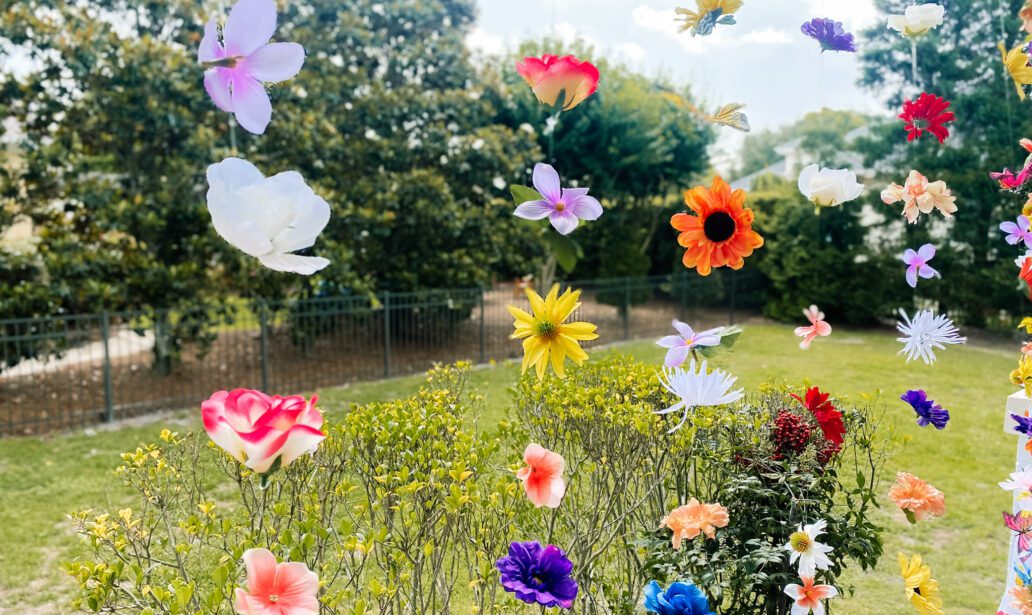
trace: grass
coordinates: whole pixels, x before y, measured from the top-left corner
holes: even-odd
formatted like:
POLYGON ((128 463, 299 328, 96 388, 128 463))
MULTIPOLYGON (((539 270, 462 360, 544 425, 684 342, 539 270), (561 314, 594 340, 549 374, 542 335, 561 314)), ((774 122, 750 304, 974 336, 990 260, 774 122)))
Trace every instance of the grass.
MULTIPOLYGON (((855 403, 881 403, 902 445, 888 466, 882 490, 885 494, 896 471, 912 471, 947 493, 947 517, 910 526, 899 512, 887 508, 879 515, 885 531, 885 556, 876 571, 851 571, 844 580, 856 587, 855 595, 838 600, 832 612, 845 615, 911 613, 905 602, 894 556, 900 550, 924 555, 942 585, 947 611, 952 615, 995 613, 1003 587, 1009 537, 999 513, 1010 508, 1010 496, 996 486, 1013 468, 1016 439, 1002 430, 1005 399, 1014 389, 1006 380, 1015 358, 1010 348, 952 347, 939 353, 939 361, 932 367, 903 361, 894 334, 837 330, 832 337, 816 341, 809 352, 800 351, 789 327, 770 325, 748 326, 735 351, 720 361, 750 390, 769 379, 798 383, 805 379, 855 403), (916 427, 911 410, 897 398, 907 388, 923 388, 952 413, 952 422, 944 432, 916 427)), ((179 430, 196 428, 195 416, 179 413, 155 423, 51 437, 1 440, 0 445, 0 568, 0 604, 18 608, 18 613, 66 613, 71 583, 63 577, 59 563, 75 556, 78 540, 70 533, 66 514, 80 508, 113 510, 126 505, 128 496, 112 473, 120 453, 154 437, 170 421, 179 430)), ((321 391, 321 404, 331 417, 343 413, 350 404, 401 397, 415 391, 422 379, 412 377, 321 391)), ((518 375, 517 365, 505 364, 476 370, 472 382, 486 397, 485 415, 475 418, 479 425, 489 427, 507 415, 508 388, 518 375)), ((616 349, 658 364, 662 351, 648 342, 635 342, 616 349)))

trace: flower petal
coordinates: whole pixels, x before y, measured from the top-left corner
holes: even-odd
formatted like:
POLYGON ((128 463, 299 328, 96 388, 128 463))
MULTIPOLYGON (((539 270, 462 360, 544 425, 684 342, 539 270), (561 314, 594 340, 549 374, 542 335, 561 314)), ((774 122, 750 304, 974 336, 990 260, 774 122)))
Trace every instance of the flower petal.
POLYGON ((514 212, 514 216, 524 219, 531 220, 541 220, 547 217, 554 212, 554 206, 549 202, 545 200, 529 201, 519 205, 514 212))
POLYGON ((244 60, 243 65, 250 75, 259 81, 267 83, 273 83, 285 81, 297 75, 305 61, 305 52, 303 47, 296 43, 271 43, 261 47, 244 60))
POLYGON ((533 173, 533 184, 536 190, 547 200, 553 203, 557 203, 561 200, 562 194, 559 175, 552 166, 544 163, 536 163, 533 173))
POLYGON ((576 197, 567 203, 568 208, 574 215, 583 220, 595 221, 603 214, 603 208, 599 201, 593 197, 585 195, 585 196, 576 197))
POLYGON ((233 81, 232 104, 238 123, 245 129, 254 134, 262 135, 271 120, 272 110, 271 100, 263 85, 256 80, 248 76, 244 76, 233 81))
POLYGON ((219 40, 217 22, 213 19, 206 23, 202 40, 198 50, 198 63, 211 62, 219 59, 224 56, 224 50, 219 40))
POLYGON ((204 87, 214 103, 221 110, 229 113, 233 113, 233 105, 230 85, 232 81, 231 77, 223 71, 219 69, 212 69, 205 72, 204 81, 204 87))
POLYGON ((331 263, 328 259, 320 257, 315 257, 303 256, 292 254, 267 254, 258 257, 259 261, 266 267, 272 270, 291 273, 295 273, 301 275, 311 275, 327 267, 331 263))
POLYGON ((267 595, 274 592, 277 569, 277 562, 275 556, 267 549, 260 548, 246 550, 242 557, 247 572, 248 584, 248 593, 254 595, 267 595))
POLYGON ((229 17, 225 26, 223 36, 226 49, 230 55, 248 56, 270 41, 276 29, 277 9, 275 0, 238 0, 231 10, 229 17))
POLYGON ((579 221, 578 217, 567 210, 562 212, 554 211, 549 217, 550 222, 557 232, 563 235, 567 235, 574 231, 579 226, 579 221))

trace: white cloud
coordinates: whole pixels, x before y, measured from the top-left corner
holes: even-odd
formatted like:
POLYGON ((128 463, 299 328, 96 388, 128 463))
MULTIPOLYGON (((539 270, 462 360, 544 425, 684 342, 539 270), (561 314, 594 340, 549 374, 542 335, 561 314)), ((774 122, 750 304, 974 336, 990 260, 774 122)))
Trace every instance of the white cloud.
POLYGON ((639 45, 632 43, 622 43, 615 46, 615 55, 620 59, 632 64, 639 63, 647 58, 647 51, 639 45))
POLYGON ((873 0, 809 0, 809 10, 816 17, 825 17, 843 22, 847 29, 856 29, 868 27, 879 21, 879 15, 873 0))
POLYGON ((476 53, 487 55, 497 55, 503 53, 506 47, 504 40, 500 37, 489 33, 479 26, 473 28, 467 36, 466 41, 467 48, 476 53))
POLYGON ((785 44, 793 42, 788 34, 769 26, 761 30, 757 30, 749 32, 742 36, 740 40, 741 43, 762 44, 785 44))

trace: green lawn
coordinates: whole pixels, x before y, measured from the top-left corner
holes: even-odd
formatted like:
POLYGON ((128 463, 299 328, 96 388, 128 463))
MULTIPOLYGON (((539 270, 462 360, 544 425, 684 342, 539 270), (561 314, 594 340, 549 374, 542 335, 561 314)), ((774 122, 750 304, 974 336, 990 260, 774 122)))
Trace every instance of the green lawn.
MULTIPOLYGON (((855 596, 839 600, 832 612, 853 615, 908 613, 895 561, 896 551, 924 554, 941 584, 948 614, 955 615, 993 613, 1000 599, 1009 535, 1001 523, 1000 512, 1010 507, 1010 497, 996 486, 1013 469, 1015 438, 1001 431, 1005 398, 1015 389, 1006 380, 1016 358, 1011 348, 953 347, 939 353, 940 360, 932 367, 903 361, 894 334, 837 330, 832 337, 816 341, 810 351, 800 351, 790 327, 771 325, 748 326, 734 352, 719 361, 750 389, 769 379, 813 383, 841 398, 881 403, 903 446, 889 463, 887 480, 900 470, 913 472, 946 492, 949 512, 945 518, 910 526, 901 513, 886 509, 881 519, 886 528, 885 556, 877 571, 851 574, 846 579, 858 588, 855 596), (924 388, 954 417, 945 432, 915 426, 911 409, 897 399, 907 388, 924 388)), ((197 427, 192 413, 169 416, 159 423, 53 437, 0 440, 0 604, 22 613, 68 613, 63 601, 73 588, 60 571, 59 563, 75 555, 77 542, 68 529, 66 514, 82 507, 111 510, 124 505, 126 496, 113 474, 119 453, 155 436, 170 421, 179 431, 197 427)), ((422 378, 414 377, 321 391, 321 404, 330 417, 342 414, 351 403, 406 396, 417 387, 422 378)), ((487 397, 485 412, 476 422, 488 428, 507 414, 508 388, 519 373, 514 364, 477 369, 472 381, 487 397)), ((618 350, 658 364, 663 352, 646 341, 619 346, 618 350)))

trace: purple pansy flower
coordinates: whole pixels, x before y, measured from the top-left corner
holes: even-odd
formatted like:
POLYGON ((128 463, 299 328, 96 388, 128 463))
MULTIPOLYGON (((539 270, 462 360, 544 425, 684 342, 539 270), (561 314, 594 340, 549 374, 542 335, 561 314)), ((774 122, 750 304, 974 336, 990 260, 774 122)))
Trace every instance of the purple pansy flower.
POLYGON ((542 200, 529 201, 519 205, 514 212, 515 216, 530 220, 541 220, 547 217, 556 231, 566 236, 578 227, 580 220, 596 221, 603 213, 603 209, 598 200, 588 195, 589 188, 561 188, 559 175, 551 165, 539 163, 534 167, 533 178, 534 188, 543 196, 542 200))
POLYGON ((1019 215, 1014 223, 1009 221, 1003 223, 999 225, 1000 230, 1007 234, 1006 240, 1008 244, 1015 245, 1023 241, 1027 248, 1032 248, 1032 223, 1026 215, 1019 215))
POLYGON ((822 53, 826 51, 834 51, 857 52, 854 36, 850 33, 845 32, 843 24, 828 18, 815 18, 801 26, 802 33, 820 43, 822 53))
POLYGON ((917 424, 922 427, 933 425, 937 430, 941 430, 945 428, 950 418, 949 412, 936 403, 932 400, 927 398, 927 393, 923 390, 908 390, 905 394, 901 395, 901 399, 911 405, 918 417, 917 424))
POLYGON ((560 607, 566 609, 571 608, 578 592, 578 585, 571 575, 573 565, 562 550, 552 545, 544 547, 536 541, 529 542, 511 542, 507 555, 497 560, 496 567, 501 574, 500 582, 505 591, 514 593, 516 598, 528 604, 538 604, 544 607, 560 607))
POLYGON ((940 277, 939 272, 927 264, 931 260, 935 257, 936 251, 935 247, 930 244, 925 244, 919 248, 916 252, 910 248, 906 250, 902 258, 903 262, 908 265, 906 273, 906 281, 913 288, 917 287, 918 277, 928 279, 935 277, 940 277))
POLYGON ((720 345, 721 341, 720 333, 725 327, 720 327, 697 333, 687 324, 675 319, 672 324, 679 335, 665 336, 657 342, 658 346, 669 349, 665 359, 665 365, 672 368, 680 366, 686 362, 692 350, 698 347, 710 347, 720 345))
POLYGON ((272 105, 264 84, 284 81, 293 77, 299 72, 305 60, 304 48, 296 43, 269 43, 275 31, 277 19, 275 0, 239 0, 232 8, 227 22, 220 32, 214 19, 208 22, 198 53, 198 59, 205 68, 204 86, 218 108, 229 113, 233 113, 240 125, 251 133, 262 135, 271 119, 272 105))
POLYGON ((1011 417, 1016 423, 1014 430, 1017 433, 1032 437, 1032 418, 1012 413, 1011 417))

